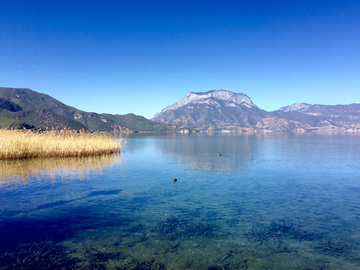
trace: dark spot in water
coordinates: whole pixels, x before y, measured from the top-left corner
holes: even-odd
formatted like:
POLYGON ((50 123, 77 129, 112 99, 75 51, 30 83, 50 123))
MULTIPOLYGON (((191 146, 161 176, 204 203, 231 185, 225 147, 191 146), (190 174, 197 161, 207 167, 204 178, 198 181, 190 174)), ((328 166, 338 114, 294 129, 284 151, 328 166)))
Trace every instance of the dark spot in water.
POLYGON ((130 205, 137 204, 137 205, 141 204, 145 204, 148 203, 151 198, 147 196, 139 196, 141 197, 136 197, 132 198, 129 202, 130 205))
MULTIPOLYGON (((49 203, 41 205, 38 206, 37 209, 44 209, 59 206, 64 205, 71 202, 83 199, 83 198, 79 198, 78 199, 70 200, 61 200, 53 203, 49 203)), ((104 195, 113 195, 117 194, 121 192, 121 190, 112 190, 108 191, 96 191, 91 193, 85 197, 83 197, 85 198, 104 195)))
POLYGON ((271 237, 268 231, 264 229, 259 229, 255 230, 251 230, 251 231, 246 233, 245 236, 248 237, 246 238, 255 242, 260 242, 260 245, 264 243, 263 242, 267 240, 271 237))
POLYGON ((123 241, 123 239, 120 239, 120 240, 112 244, 115 246, 119 246, 123 241))
POLYGON ((271 234, 284 236, 285 235, 292 234, 293 232, 293 224, 280 223, 272 222, 268 228, 269 233, 271 234))
POLYGON ((52 207, 57 206, 63 205, 73 201, 74 200, 67 200, 65 201, 61 200, 53 203, 51 203, 40 205, 36 208, 39 209, 43 209, 52 207))
POLYGON ((165 270, 167 269, 165 265, 161 262, 156 261, 155 259, 153 259, 146 261, 134 260, 131 262, 122 267, 116 267, 117 270, 165 270))
POLYGON ((111 190, 107 191, 96 191, 92 192, 88 195, 86 196, 89 197, 97 196, 108 195, 115 195, 120 193, 122 191, 120 190, 111 190))
POLYGON ((304 241, 312 241, 319 240, 323 238, 323 234, 316 232, 300 230, 296 230, 293 235, 293 239, 297 239, 299 242, 304 241))
POLYGON ((138 224, 136 225, 135 225, 126 230, 125 230, 127 234, 125 235, 130 235, 132 234, 141 232, 145 230, 146 228, 146 226, 142 224, 138 224))
POLYGON ((208 270, 221 270, 224 269, 218 266, 213 266, 207 269, 208 270))
POLYGON ((234 227, 238 226, 238 225, 240 222, 241 221, 235 218, 230 219, 226 220, 226 224, 230 227, 234 227))

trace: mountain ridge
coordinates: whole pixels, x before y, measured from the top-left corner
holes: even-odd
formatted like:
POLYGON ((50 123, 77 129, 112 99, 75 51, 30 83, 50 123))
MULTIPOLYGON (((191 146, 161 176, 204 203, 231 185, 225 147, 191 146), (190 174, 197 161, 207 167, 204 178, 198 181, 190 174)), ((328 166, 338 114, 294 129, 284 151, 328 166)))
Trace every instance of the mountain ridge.
POLYGON ((188 126, 200 130, 216 130, 229 131, 233 130, 244 131, 273 131, 298 132, 335 131, 360 132, 360 104, 355 103, 348 105, 321 105, 317 104, 313 105, 305 103, 295 103, 289 106, 282 107, 278 110, 269 112, 261 109, 256 106, 247 95, 240 93, 234 93, 230 91, 222 89, 196 93, 190 92, 183 98, 174 104, 167 107, 151 119, 158 122, 188 126), (238 102, 233 102, 232 97, 239 95, 243 98, 238 102), (217 93, 221 93, 222 98, 219 99, 217 93), (188 98, 192 96, 196 96, 196 98, 188 98))
POLYGON ((242 131, 253 132, 258 131, 271 132, 275 131, 290 132, 304 132, 333 131, 360 132, 360 104, 354 103, 347 105, 329 105, 301 103, 295 103, 270 112, 263 110, 253 103, 250 97, 242 93, 235 93, 228 90, 212 90, 205 92, 190 92, 177 102, 163 109, 150 120, 138 115, 130 113, 125 115, 88 112, 67 105, 47 95, 25 88, 10 88, 0 87, 0 127, 49 129, 59 129, 68 128, 78 130, 82 129, 91 131, 119 133, 128 132, 164 132, 173 131, 190 132, 192 128, 201 131, 242 131))
POLYGON ((1 127, 10 122, 7 120, 1 120, 5 118, 17 121, 15 127, 22 126, 26 128, 32 127, 44 130, 49 129, 59 129, 68 128, 78 130, 82 129, 92 131, 99 131, 116 133, 131 132, 154 132, 179 131, 179 128, 173 125, 169 125, 152 121, 141 116, 137 116, 133 114, 121 115, 101 114, 83 111, 65 104, 55 99, 48 95, 37 92, 27 88, 18 88, 0 87, 0 125, 1 127))

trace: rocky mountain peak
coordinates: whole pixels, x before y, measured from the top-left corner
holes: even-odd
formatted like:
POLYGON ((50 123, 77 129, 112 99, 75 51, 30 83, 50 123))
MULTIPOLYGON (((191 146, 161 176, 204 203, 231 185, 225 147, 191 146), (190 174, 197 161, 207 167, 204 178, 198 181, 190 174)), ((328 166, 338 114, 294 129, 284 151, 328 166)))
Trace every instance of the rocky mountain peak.
POLYGON ((167 107, 160 112, 162 113, 170 110, 174 110, 190 103, 195 103, 199 102, 204 103, 202 102, 206 99, 213 98, 225 101, 232 102, 236 104, 240 104, 245 103, 250 106, 257 107, 256 105, 252 103, 251 99, 246 95, 241 93, 236 93, 226 90, 210 90, 212 91, 204 92, 190 92, 184 97, 173 105, 167 107))
POLYGON ((163 109, 160 113, 156 114, 152 120, 157 122, 190 127, 205 131, 217 131, 226 132, 233 131, 250 132, 267 131, 316 132, 334 132, 332 131, 360 132, 360 104, 342 105, 321 105, 317 104, 313 105, 305 103, 295 103, 272 112, 268 112, 257 107, 247 95, 224 90, 214 90, 212 91, 195 93, 191 91, 184 97, 176 103, 163 109))
POLYGON ((278 110, 285 112, 296 111, 304 111, 308 109, 311 105, 306 103, 295 103, 289 106, 282 107, 278 110))

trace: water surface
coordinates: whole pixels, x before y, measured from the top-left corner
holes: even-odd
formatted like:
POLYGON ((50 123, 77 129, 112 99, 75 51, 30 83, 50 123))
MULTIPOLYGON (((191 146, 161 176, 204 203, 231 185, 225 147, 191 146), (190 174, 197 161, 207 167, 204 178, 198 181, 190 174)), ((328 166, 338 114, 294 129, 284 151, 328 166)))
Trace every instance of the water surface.
POLYGON ((351 135, 318 135, 270 134, 248 135, 218 134, 191 134, 187 135, 140 135, 127 137, 125 151, 119 155, 82 159, 0 162, 1 196, 0 219, 0 269, 147 269, 360 269, 360 137, 351 135))

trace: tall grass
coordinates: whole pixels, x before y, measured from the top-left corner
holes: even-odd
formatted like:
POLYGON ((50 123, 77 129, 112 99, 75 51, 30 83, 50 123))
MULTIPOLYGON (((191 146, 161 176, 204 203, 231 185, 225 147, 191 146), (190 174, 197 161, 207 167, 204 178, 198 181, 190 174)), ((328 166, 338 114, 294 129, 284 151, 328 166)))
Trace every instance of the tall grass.
POLYGON ((27 130, 0 129, 0 160, 35 158, 60 157, 80 157, 113 153, 121 151, 121 140, 115 140, 110 134, 105 134, 91 133, 83 131, 79 132, 66 130, 59 131, 35 132, 27 130))

